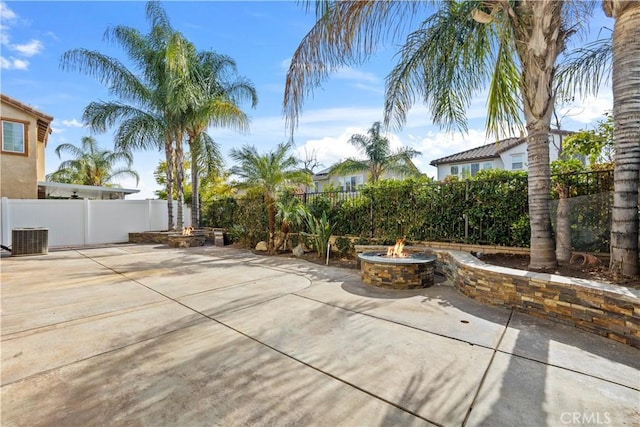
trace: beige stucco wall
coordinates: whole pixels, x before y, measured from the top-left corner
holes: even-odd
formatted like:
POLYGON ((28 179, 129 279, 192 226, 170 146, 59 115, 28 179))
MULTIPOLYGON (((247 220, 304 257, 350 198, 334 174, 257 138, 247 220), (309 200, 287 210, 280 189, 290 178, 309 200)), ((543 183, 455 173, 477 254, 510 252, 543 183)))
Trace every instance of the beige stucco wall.
POLYGON ((27 155, 15 154, 0 152, 0 196, 15 199, 37 199, 37 183, 39 179, 44 180, 44 156, 45 144, 37 142, 37 130, 36 117, 3 102, 0 111, 1 119, 26 122, 28 138, 28 148, 27 155))

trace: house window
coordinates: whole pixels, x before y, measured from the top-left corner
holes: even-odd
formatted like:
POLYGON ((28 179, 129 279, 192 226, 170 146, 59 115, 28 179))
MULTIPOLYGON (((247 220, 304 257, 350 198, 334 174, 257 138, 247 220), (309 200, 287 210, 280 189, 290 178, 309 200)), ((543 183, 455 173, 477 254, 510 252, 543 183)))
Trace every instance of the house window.
POLYGON ((468 165, 462 165, 461 168, 461 176, 462 178, 466 178, 470 176, 471 174, 471 166, 467 164, 468 165))
POLYGON ((520 153, 518 154, 513 154, 511 157, 511 170, 522 170, 524 167, 524 154, 520 153))
POLYGON ((459 172, 458 166, 456 165, 450 167, 450 175, 458 176, 459 172))
POLYGON ((478 163, 472 163, 471 166, 470 171, 471 169, 471 176, 475 177, 480 168, 480 164, 478 163))
POLYGON ((2 120, 2 151, 13 153, 26 154, 26 127, 24 123, 2 120))
POLYGON ((490 162, 484 162, 482 165, 482 170, 488 170, 493 169, 493 162, 489 161, 490 162))
POLYGON ((357 190, 358 187, 363 184, 363 178, 362 174, 357 176, 345 177, 340 177, 338 181, 339 181, 340 191, 352 192, 357 190))

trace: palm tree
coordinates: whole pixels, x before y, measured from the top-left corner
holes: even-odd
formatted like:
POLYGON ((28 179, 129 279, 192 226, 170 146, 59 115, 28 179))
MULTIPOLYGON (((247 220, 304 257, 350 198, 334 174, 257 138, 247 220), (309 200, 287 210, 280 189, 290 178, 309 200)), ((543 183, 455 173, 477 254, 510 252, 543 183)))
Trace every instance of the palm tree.
POLYGON ((57 146, 55 152, 60 159, 62 153, 69 153, 73 158, 62 162, 56 171, 46 177, 48 181, 96 186, 105 186, 113 183, 114 179, 119 176, 129 176, 135 178, 137 184, 139 180, 138 173, 131 169, 133 162, 133 155, 127 151, 115 151, 103 150, 98 147, 94 137, 83 137, 80 147, 67 143, 57 146), (119 167, 115 166, 122 161, 126 165, 119 167))
POLYGON ((615 159, 614 160, 614 196, 612 212, 611 245, 611 252, 610 268, 613 272, 632 277, 640 274, 639 246, 638 188, 640 177, 640 80, 638 76, 640 72, 640 2, 613 0, 604 0, 603 5, 605 13, 615 19, 613 34, 613 53, 612 76, 615 159))
POLYGON ((246 145, 239 149, 232 149, 229 156, 239 164, 232 167, 230 172, 242 180, 237 184, 238 188, 249 189, 256 189, 262 193, 267 210, 269 233, 268 249, 271 254, 274 250, 274 242, 276 218, 276 203, 280 192, 288 188, 293 188, 299 184, 309 184, 310 176, 307 172, 296 169, 297 160, 290 153, 293 143, 279 143, 276 149, 265 154, 260 154, 255 147, 246 145))
POLYGON ((640 30, 640 3, 615 0, 605 0, 601 3, 606 14, 615 19, 612 38, 601 39, 573 52, 573 57, 561 74, 562 89, 570 95, 577 91, 583 94, 597 94, 602 81, 612 80, 614 107, 613 111, 614 139, 614 196, 612 212, 610 255, 610 270, 615 273, 631 277, 640 275, 640 252, 638 212, 638 185, 640 170, 640 82, 632 77, 640 71, 640 40, 637 35, 640 30))
POLYGON ((410 148, 405 147, 395 150, 391 150, 389 140, 380 134, 381 128, 381 122, 375 122, 372 127, 368 130, 367 135, 357 134, 352 135, 349 142, 357 148, 365 155, 365 159, 357 159, 349 158, 342 162, 332 169, 332 173, 341 173, 339 174, 359 172, 365 170, 369 171, 369 182, 374 183, 381 179, 383 175, 387 170, 405 176, 419 176, 420 172, 410 160, 422 153, 410 148))
POLYGON ((216 143, 205 131, 210 126, 221 126, 234 128, 241 132, 247 131, 249 124, 248 118, 238 105, 242 100, 250 100, 253 108, 257 103, 257 96, 254 86, 247 80, 236 76, 236 64, 230 57, 211 52, 203 52, 193 58, 191 74, 192 82, 196 89, 192 92, 194 96, 183 116, 191 156, 192 204, 191 202, 192 226, 198 227, 200 219, 199 181, 199 171, 204 165, 209 171, 222 169, 222 156, 216 143))
POLYGON ((281 223, 281 229, 282 237, 278 244, 274 246, 276 251, 283 247, 286 249, 288 240, 288 236, 291 230, 292 226, 298 226, 302 225, 308 216, 309 212, 304 203, 299 198, 292 196, 285 200, 278 200, 276 203, 276 217, 281 223))
MULTIPOLYGON (((554 96, 553 83, 557 58, 564 48, 567 37, 575 31, 583 18, 592 8, 588 3, 551 0, 511 2, 495 0, 491 1, 447 1, 430 3, 438 9, 420 24, 419 28, 407 37, 399 54, 399 62, 386 79, 385 123, 393 123, 399 127, 404 124, 408 110, 420 96, 430 108, 433 122, 451 128, 466 130, 465 111, 473 98, 488 86, 487 132, 491 137, 512 131, 521 126, 520 116, 524 116, 527 131, 529 175, 529 208, 531 228, 531 269, 551 269, 557 265, 551 231, 549 198, 550 176, 548 139, 554 96)), ((345 65, 361 62, 372 55, 381 41, 398 35, 403 26, 418 14, 431 12, 426 2, 316 1, 319 19, 302 41, 293 56, 287 76, 284 101, 284 113, 293 132, 305 98, 333 71, 345 65)))
POLYGON ((182 175, 182 148, 184 128, 179 119, 186 108, 193 89, 185 83, 185 59, 195 49, 180 33, 173 30, 164 10, 155 2, 149 2, 146 7, 147 18, 152 25, 149 34, 143 35, 138 30, 124 26, 115 26, 106 31, 105 38, 119 44, 135 66, 136 72, 132 71, 117 59, 97 52, 85 49, 74 49, 64 53, 61 60, 62 69, 76 70, 94 77, 107 86, 118 101, 98 101, 90 103, 83 112, 83 120, 96 132, 105 132, 108 128, 119 125, 115 135, 116 150, 153 149, 164 149, 167 164, 168 228, 174 229, 173 202, 173 184, 175 179, 178 204, 177 211, 177 227, 182 229, 182 175))

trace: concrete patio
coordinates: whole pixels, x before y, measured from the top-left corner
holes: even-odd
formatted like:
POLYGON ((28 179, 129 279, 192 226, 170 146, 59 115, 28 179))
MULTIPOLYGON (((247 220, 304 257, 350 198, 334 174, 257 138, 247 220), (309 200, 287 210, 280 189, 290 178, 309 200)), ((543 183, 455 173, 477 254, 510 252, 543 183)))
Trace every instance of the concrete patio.
POLYGON ((519 313, 483 305, 460 295, 443 279, 432 288, 410 291, 386 291, 362 285, 357 271, 325 267, 293 259, 266 257, 228 248, 169 249, 156 245, 121 245, 102 248, 58 251, 42 256, 2 259, 1 426, 77 426, 102 425, 197 426, 221 425, 370 426, 386 425, 503 426, 640 425, 640 351, 613 341, 519 313))

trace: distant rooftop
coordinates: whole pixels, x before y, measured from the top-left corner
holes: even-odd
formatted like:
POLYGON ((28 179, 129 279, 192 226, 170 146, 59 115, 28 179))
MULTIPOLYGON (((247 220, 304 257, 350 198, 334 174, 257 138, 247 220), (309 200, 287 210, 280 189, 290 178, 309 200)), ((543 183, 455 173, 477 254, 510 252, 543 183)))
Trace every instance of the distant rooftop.
MULTIPOLYGON (((501 153, 526 142, 526 137, 512 137, 487 144, 461 152, 457 153, 438 159, 431 161, 429 165, 436 166, 440 164, 455 163, 467 161, 489 159, 498 157, 501 153)), ((552 130, 551 133, 564 136, 572 134, 574 132, 561 130, 552 130)))
POLYGON ((122 199, 127 195, 137 193, 141 190, 135 189, 129 189, 113 187, 106 187, 72 184, 43 181, 39 181, 37 186, 45 192, 45 198, 51 198, 92 199, 99 200, 122 199))

